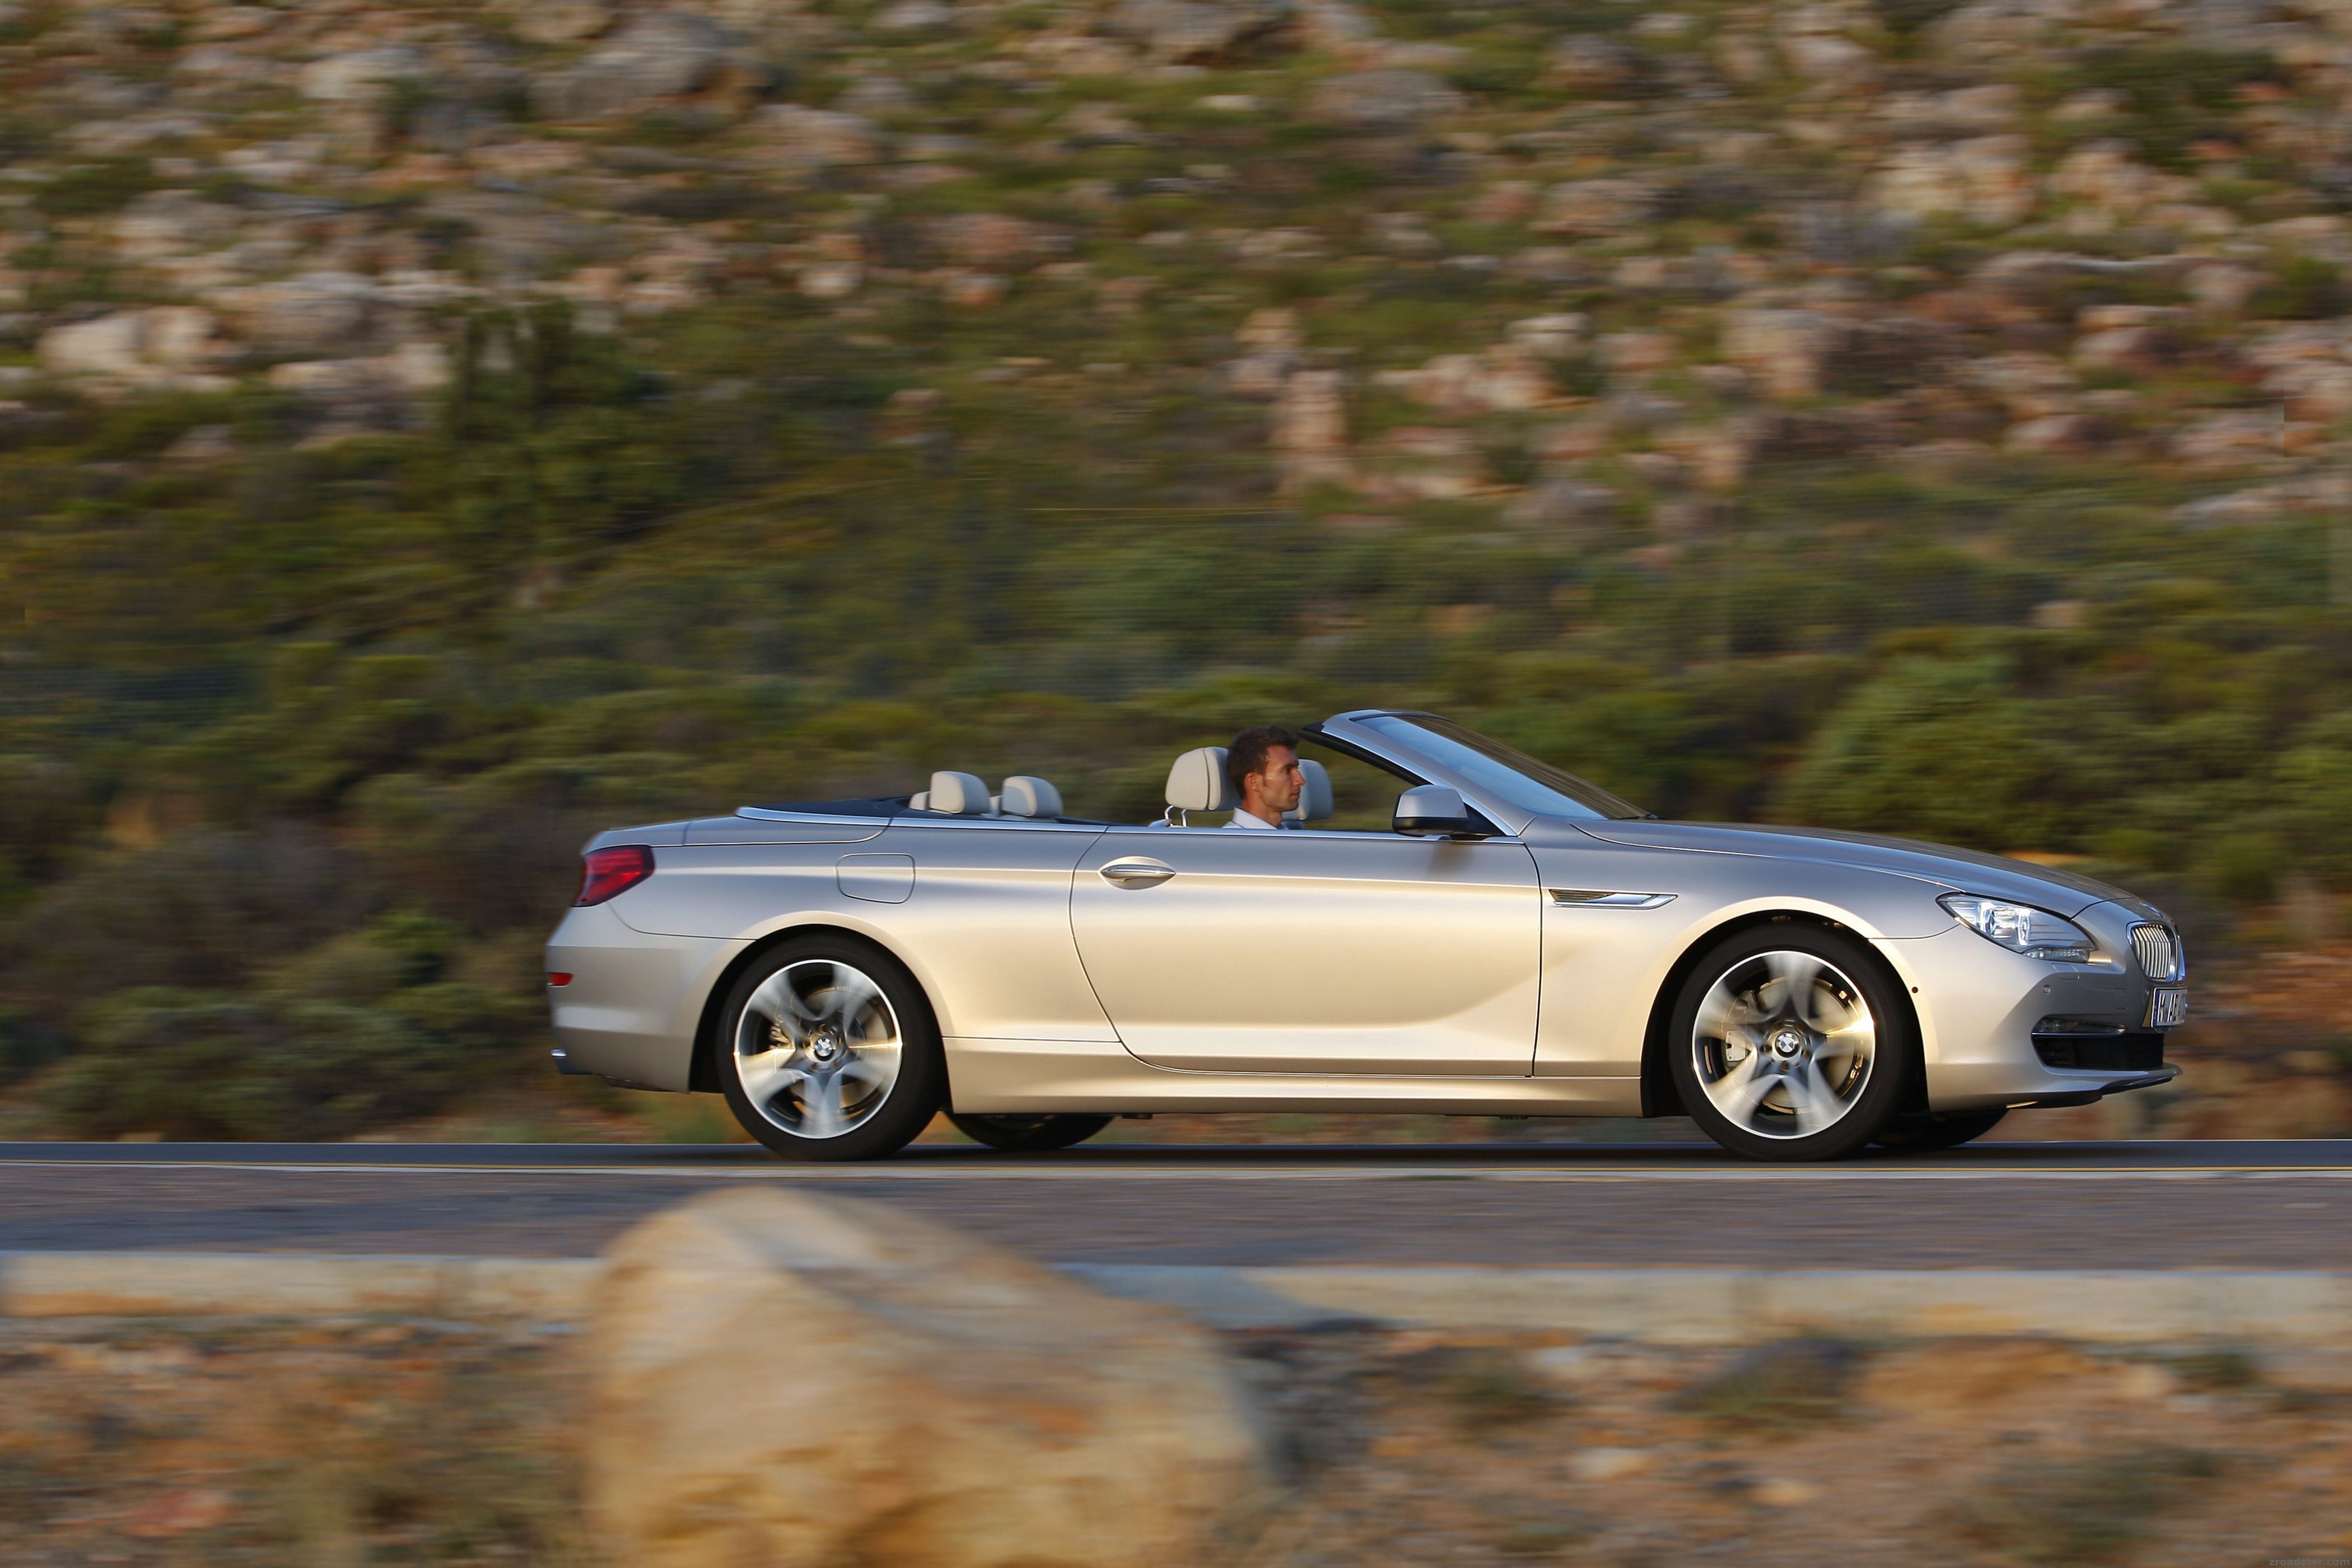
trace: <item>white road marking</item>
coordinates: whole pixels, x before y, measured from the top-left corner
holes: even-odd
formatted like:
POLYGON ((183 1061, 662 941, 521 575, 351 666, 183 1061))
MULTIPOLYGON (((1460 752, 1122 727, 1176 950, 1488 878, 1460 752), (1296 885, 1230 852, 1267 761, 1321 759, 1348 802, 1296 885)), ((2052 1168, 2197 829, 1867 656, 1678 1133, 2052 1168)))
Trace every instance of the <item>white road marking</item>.
POLYGON ((389 1163, 138 1160, 122 1162, 0 1158, 0 1168, 26 1166, 131 1171, 538 1176, 757 1180, 818 1183, 910 1181, 1328 1182, 1454 1180, 1549 1184, 1601 1184, 1764 1182, 2015 1182, 2352 1180, 2352 1167, 2285 1165, 2088 1167, 2018 1166, 1950 1167, 1724 1167, 1632 1170, 1596 1166, 1371 1165, 1023 1165, 975 1161, 970 1164, 869 1165, 559 1165, 446 1163, 389 1163))

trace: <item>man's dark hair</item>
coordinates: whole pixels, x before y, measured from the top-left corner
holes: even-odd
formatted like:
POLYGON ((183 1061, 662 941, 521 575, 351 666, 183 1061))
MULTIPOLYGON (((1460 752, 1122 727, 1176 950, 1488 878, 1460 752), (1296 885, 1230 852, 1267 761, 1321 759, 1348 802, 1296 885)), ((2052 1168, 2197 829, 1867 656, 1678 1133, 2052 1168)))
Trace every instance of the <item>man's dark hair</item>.
POLYGON ((1247 776, 1264 772, 1270 751, 1277 746, 1296 750, 1299 740, 1292 731, 1277 726, 1259 726, 1244 730, 1234 738, 1227 750, 1226 769, 1229 782, 1237 804, 1245 794, 1243 782, 1247 776))

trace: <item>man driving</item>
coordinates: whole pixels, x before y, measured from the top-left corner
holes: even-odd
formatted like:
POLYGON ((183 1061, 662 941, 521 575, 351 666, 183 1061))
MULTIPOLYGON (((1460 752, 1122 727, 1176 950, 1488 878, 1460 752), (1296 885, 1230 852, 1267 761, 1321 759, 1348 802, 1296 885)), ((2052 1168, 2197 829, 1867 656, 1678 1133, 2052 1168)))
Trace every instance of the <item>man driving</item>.
POLYGON ((1232 828, 1277 830, 1283 826, 1284 815, 1298 805, 1304 780, 1297 751, 1297 738, 1291 731, 1275 726, 1258 726, 1242 731, 1227 748, 1226 771, 1238 804, 1227 826, 1232 828))

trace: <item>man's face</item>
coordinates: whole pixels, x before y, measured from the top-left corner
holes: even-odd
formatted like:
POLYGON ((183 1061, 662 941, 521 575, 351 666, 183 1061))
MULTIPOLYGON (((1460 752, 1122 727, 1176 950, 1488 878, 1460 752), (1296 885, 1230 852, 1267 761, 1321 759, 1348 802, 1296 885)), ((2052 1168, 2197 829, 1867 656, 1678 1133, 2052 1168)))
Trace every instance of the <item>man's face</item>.
POLYGON ((1277 814, 1289 811, 1298 804, 1304 778, 1294 749, 1285 746, 1276 746, 1269 749, 1262 772, 1247 776, 1244 788, 1252 796, 1277 814))

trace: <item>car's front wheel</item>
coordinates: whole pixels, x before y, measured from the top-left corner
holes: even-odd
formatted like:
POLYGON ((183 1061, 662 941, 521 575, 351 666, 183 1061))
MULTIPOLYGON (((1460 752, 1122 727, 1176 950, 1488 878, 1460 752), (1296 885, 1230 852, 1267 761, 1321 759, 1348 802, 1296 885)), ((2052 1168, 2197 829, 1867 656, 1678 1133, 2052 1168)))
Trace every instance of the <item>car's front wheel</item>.
POLYGON ((1103 1115, 1048 1114, 961 1114, 950 1112, 948 1119, 957 1129, 982 1144, 1002 1152, 1020 1153, 1043 1152, 1069 1148, 1102 1131, 1112 1118, 1103 1115))
POLYGON ((1711 949, 1694 968, 1678 996, 1666 1045, 1684 1107, 1712 1139, 1735 1152, 1765 1161, 1839 1159, 1861 1150, 1888 1124, 1903 1102, 1914 1058, 1906 1010, 1881 963, 1864 943, 1839 931, 1789 921, 1738 932, 1711 949))
POLYGON ((900 1149, 924 1129, 945 1100, 945 1070, 940 1038, 926 1001, 911 977, 879 950, 850 939, 815 936, 787 941, 765 954, 740 976, 730 993, 716 1040, 718 1076, 730 1108, 745 1130, 772 1151, 798 1160, 837 1161, 876 1157, 900 1149))

